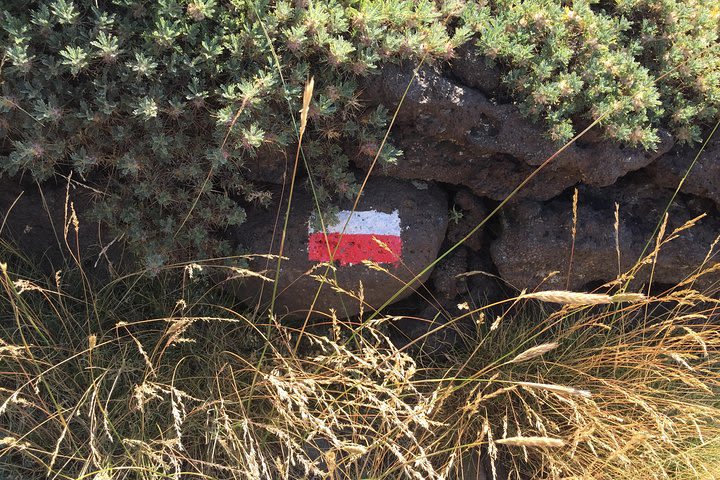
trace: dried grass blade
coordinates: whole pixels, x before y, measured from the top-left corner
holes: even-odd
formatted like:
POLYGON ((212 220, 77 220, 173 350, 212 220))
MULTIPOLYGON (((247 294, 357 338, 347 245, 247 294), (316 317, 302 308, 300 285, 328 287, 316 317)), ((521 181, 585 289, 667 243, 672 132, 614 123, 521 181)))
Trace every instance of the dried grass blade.
POLYGON ((314 77, 311 78, 305 87, 303 95, 303 104, 302 108, 300 112, 301 116, 300 121, 300 136, 303 135, 306 128, 310 104, 314 88, 314 77))
POLYGON ((566 394, 574 396, 580 396, 585 398, 589 398, 593 395, 589 391, 585 390, 576 389, 576 388, 552 384, 548 384, 531 382, 525 382, 519 381, 514 383, 518 384, 517 385, 525 387, 550 391, 557 393, 566 394))
POLYGON ((524 362, 543 355, 546 353, 555 349, 560 345, 555 342, 551 342, 553 343, 548 343, 539 345, 531 348, 521 353, 507 363, 519 363, 524 362))
POLYGON ((511 446, 528 447, 534 447, 555 448, 564 447, 566 443, 561 439, 549 437, 509 437, 502 439, 496 440, 495 443, 511 446))

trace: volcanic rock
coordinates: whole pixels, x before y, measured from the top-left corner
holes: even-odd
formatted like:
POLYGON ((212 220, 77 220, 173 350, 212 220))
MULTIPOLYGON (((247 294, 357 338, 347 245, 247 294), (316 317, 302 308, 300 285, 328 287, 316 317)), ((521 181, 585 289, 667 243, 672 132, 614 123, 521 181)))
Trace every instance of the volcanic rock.
POLYGON ((409 317, 403 318, 394 323, 395 328, 399 333, 394 335, 396 344, 399 348, 409 351, 416 358, 423 360, 437 360, 439 355, 449 353, 462 347, 463 337, 462 327, 466 325, 462 322, 454 322, 451 317, 452 313, 457 313, 457 309, 453 310, 451 304, 441 305, 430 304, 416 317, 409 317))
POLYGON ((468 291, 473 305, 483 305, 496 302, 513 296, 517 293, 507 286, 503 279, 499 277, 498 273, 492 259, 489 251, 470 252, 468 259, 468 272, 464 275, 466 282, 468 291))
MULTIPOLYGON (((491 246, 492 257, 503 279, 518 289, 563 289, 580 290, 587 286, 609 282, 628 271, 640 259, 648 255, 654 248, 656 239, 653 234, 663 220, 665 210, 674 192, 653 186, 646 178, 621 180, 617 185, 605 188, 579 187, 577 231, 571 267, 570 260, 572 244, 572 199, 567 195, 547 202, 522 201, 502 212, 502 234, 491 246), (617 241, 620 253, 619 260, 616 247, 615 202, 619 205, 619 219, 617 241)), ((651 273, 653 284, 674 285, 690 276, 704 262, 711 246, 720 232, 720 224, 715 207, 711 202, 681 194, 672 203, 668 212, 668 222, 663 238, 677 236, 661 248, 655 266, 650 261, 640 269, 631 284, 631 288, 638 288, 649 281, 651 273), (712 214, 699 220, 696 225, 673 234, 675 229, 707 212, 712 214)), ((695 288, 707 286, 718 277, 710 275, 694 283, 695 288)), ((711 256, 704 266, 710 266, 714 261, 711 256)))
POLYGON ((438 264, 431 276, 435 292, 444 299, 453 299, 467 292, 466 278, 461 275, 467 272, 468 258, 468 251, 465 247, 460 247, 453 252, 441 261, 438 264))
MULTIPOLYGON (((413 79, 413 68, 408 65, 385 65, 379 75, 368 77, 364 84, 365 99, 371 104, 382 104, 392 110, 403 101, 392 132, 392 142, 404 151, 404 156, 394 164, 384 165, 377 173, 399 178, 439 181, 469 187, 476 195, 502 201, 507 196, 541 164, 561 147, 546 138, 544 125, 533 123, 522 116, 517 106, 510 104, 497 104, 479 90, 455 82, 440 72, 429 67, 421 68, 413 79), (411 87, 403 98, 408 83, 411 87)), ((672 147, 673 142, 668 132, 660 131, 661 142, 656 152, 626 147, 614 142, 601 140, 572 144, 559 154, 519 192, 518 196, 536 200, 549 200, 579 182, 596 186, 608 186, 627 173, 643 168, 672 147)), ((368 169, 372 159, 361 155, 355 161, 360 168, 368 169)))
POLYGON ((496 94, 501 91, 501 73, 499 69, 494 67, 488 60, 488 58, 480 54, 477 49, 470 42, 458 48, 457 57, 452 63, 451 68, 452 74, 456 76, 464 86, 475 88, 486 95, 496 94))
POLYGON ((708 144, 705 150, 698 157, 699 147, 692 148, 688 147, 676 149, 662 156, 646 169, 653 183, 659 186, 674 189, 681 185, 681 191, 690 194, 713 200, 720 209, 720 139, 708 144))
MULTIPOLYGON (((314 305, 314 311, 326 313, 334 308, 340 318, 358 315, 360 307, 360 291, 365 304, 364 312, 381 306, 436 258, 446 232, 448 220, 447 194, 432 184, 421 189, 411 183, 387 178, 373 178, 368 182, 341 242, 355 243, 340 243, 331 270, 319 263, 330 255, 325 248, 318 249, 309 239, 323 239, 319 222, 311 219, 315 211, 315 203, 310 193, 297 188, 293 199, 283 254, 287 259, 282 260, 275 304, 275 313, 301 317, 306 315, 321 284, 319 280, 327 272, 326 278, 335 285, 324 283, 314 305), (399 217, 399 237, 374 235, 375 232, 392 234, 392 226, 375 223, 399 217), (364 258, 381 260, 375 266, 361 263, 364 258), (338 293, 342 289, 354 294, 338 293), (384 241, 382 245, 371 237, 384 241), (395 248, 400 257, 394 256, 395 248)), ((236 240, 247 251, 253 253, 278 253, 283 222, 274 230, 278 204, 277 200, 272 209, 248 211, 248 219, 235 233, 236 240)), ((240 286, 241 298, 252 303, 259 301, 267 306, 272 296, 273 285, 251 277, 240 286)), ((250 269, 263 272, 267 277, 274 278, 277 261, 264 259, 251 261, 250 269)), ((415 283, 392 300, 396 301, 408 296, 430 276, 429 270, 415 283)), ((341 212, 335 220, 348 219, 343 212, 351 210, 353 203, 345 201, 339 207, 341 212)), ((326 231, 332 231, 332 219, 325 217, 326 231)), ((285 200, 281 209, 283 219, 286 206, 285 200)), ((332 242, 337 238, 329 234, 328 239, 332 242)))
POLYGON ((244 177, 249 180, 280 185, 286 181, 288 172, 288 167, 292 168, 290 155, 294 155, 294 148, 291 152, 289 149, 273 148, 267 146, 263 146, 257 150, 255 155, 244 160, 244 167, 246 167, 243 173, 244 177))

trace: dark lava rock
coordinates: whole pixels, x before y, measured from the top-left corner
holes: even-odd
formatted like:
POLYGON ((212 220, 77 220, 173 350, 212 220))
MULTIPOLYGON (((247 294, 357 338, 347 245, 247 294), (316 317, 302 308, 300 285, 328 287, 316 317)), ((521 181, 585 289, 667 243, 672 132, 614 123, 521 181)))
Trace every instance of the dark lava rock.
POLYGON ((430 304, 416 317, 405 317, 393 323, 395 333, 392 337, 397 347, 406 350, 418 360, 438 361, 439 355, 448 354, 462 347, 464 338, 467 334, 468 322, 452 322, 452 317, 458 314, 458 308, 447 301, 441 306, 430 304))
POLYGON ((461 246, 441 261, 437 265, 431 276, 435 292, 445 299, 453 299, 467 292, 466 278, 460 274, 467 272, 468 258, 468 250, 462 247, 461 246))
POLYGON ((699 147, 674 149, 661 157, 645 170, 651 175, 652 182, 660 186, 675 189, 682 183, 681 191, 690 194, 713 200, 720 209, 720 140, 715 140, 709 144, 692 165, 699 151, 699 147), (682 180, 690 168, 687 178, 682 180))
POLYGON ((473 305, 483 305, 496 302, 513 296, 517 293, 507 286, 503 279, 499 277, 495 266, 490 255, 490 251, 486 251, 470 252, 468 259, 468 272, 464 277, 466 280, 468 290, 473 305))
MULTIPOLYGON (((365 99, 371 104, 382 104, 391 109, 399 105, 408 84, 413 80, 393 128, 393 142, 406 153, 395 165, 385 165, 378 173, 399 178, 439 181, 468 187, 479 196, 502 200, 541 164, 558 150, 559 146, 546 138, 544 126, 525 119, 515 105, 495 103, 479 90, 457 83, 430 67, 420 69, 414 81, 412 66, 384 65, 379 75, 368 77, 364 84, 365 99)), ((579 182, 596 186, 608 186, 629 172, 643 168, 673 146, 669 133, 661 132, 661 144, 656 152, 627 148, 607 140, 572 144, 555 158, 521 191, 518 196, 538 200, 549 200, 579 182)), ((370 157, 358 157, 355 162, 362 168, 369 169, 370 157)), ((463 67, 455 65, 454 69, 459 72, 463 67)))
MULTIPOLYGON (((579 290, 586 286, 612 281, 632 267, 648 246, 647 255, 655 245, 654 230, 663 217, 664 210, 674 192, 650 185, 645 177, 634 180, 624 179, 615 186, 604 188, 580 187, 577 232, 569 280, 567 275, 571 248, 572 200, 565 196, 546 202, 523 201, 508 208, 502 214, 503 231, 491 249, 493 260, 503 278, 518 289, 534 289, 554 271, 560 272, 543 282, 540 289, 564 289, 579 290), (615 202, 619 203, 619 236, 620 262, 619 269, 615 237, 615 202)), ((662 247, 653 274, 653 284, 676 285, 694 272, 703 262, 713 242, 720 232, 720 225, 714 205, 710 202, 680 194, 671 205, 665 237, 687 221, 707 212, 712 214, 699 221, 695 227, 679 232, 676 238, 662 247)), ((636 288, 649 280, 652 264, 643 266, 630 287, 636 288)), ((695 284, 694 288, 702 288, 717 280, 717 276, 708 276, 695 284)), ((708 267, 715 261, 711 257, 708 267)))
POLYGON ((506 480, 517 479, 517 476, 509 474, 507 470, 500 461, 495 461, 495 467, 493 470, 492 462, 486 452, 470 451, 462 456, 457 465, 457 475, 456 480, 506 480))
POLYGON ((101 265, 105 266, 112 253, 102 249, 110 243, 103 235, 103 229, 90 219, 91 198, 88 190, 74 184, 68 190, 66 183, 47 182, 39 186, 34 183, 26 183, 17 178, 0 177, 0 223, 4 223, 0 235, 19 246, 23 255, 33 259, 34 263, 50 273, 62 268, 65 262, 71 258, 71 252, 81 258, 92 266, 101 265), (79 222, 77 238, 71 220, 71 205, 73 206, 79 222), (69 224, 67 240, 65 236, 65 223, 69 224))
POLYGON ((499 69, 493 67, 486 57, 480 54, 477 49, 470 42, 458 48, 457 57, 452 63, 451 68, 452 73, 460 80, 463 85, 474 88, 487 95, 497 92, 501 89, 501 73, 499 69))
MULTIPOLYGON (((330 271, 328 277, 345 290, 357 292, 362 281, 366 313, 373 307, 380 307, 396 292, 436 258, 446 233, 448 218, 448 206, 445 192, 432 185, 418 187, 410 183, 386 178, 374 178, 368 182, 353 219, 361 218, 358 212, 376 212, 382 215, 395 215, 399 217, 401 252, 399 262, 379 264, 385 271, 370 268, 356 260, 364 255, 382 255, 390 253, 370 239, 369 248, 365 249, 358 247, 364 245, 362 238, 354 246, 340 249, 338 254, 351 252, 352 261, 335 261, 336 272, 330 271)), ((327 267, 318 267, 318 261, 311 259, 309 247, 309 220, 316 207, 311 194, 299 189, 292 201, 292 206, 283 255, 289 258, 282 261, 275 310, 279 314, 290 314, 297 317, 306 315, 320 284, 314 276, 322 275, 327 267)), ((285 207, 284 202, 277 230, 273 233, 278 203, 273 208, 263 211, 248 211, 248 221, 235 232, 236 240, 247 251, 253 253, 278 253, 285 207)), ((329 284, 324 284, 313 309, 326 313, 333 307, 340 318, 354 316, 360 312, 358 300, 337 292, 329 284)), ((264 285, 257 279, 246 279, 239 288, 241 298, 254 304, 259 298, 266 304, 270 301, 273 287, 269 282, 264 285)), ((256 271, 263 271, 268 277, 275 278, 276 260, 254 260, 249 267, 256 271)), ((415 283, 394 300, 399 300, 413 293, 420 283, 415 283)), ((372 225, 371 219, 361 226, 368 232, 385 226, 372 225)), ((349 201, 340 205, 340 210, 350 210, 352 205, 349 201)), ((419 282, 424 282, 431 272, 427 272, 419 282)))

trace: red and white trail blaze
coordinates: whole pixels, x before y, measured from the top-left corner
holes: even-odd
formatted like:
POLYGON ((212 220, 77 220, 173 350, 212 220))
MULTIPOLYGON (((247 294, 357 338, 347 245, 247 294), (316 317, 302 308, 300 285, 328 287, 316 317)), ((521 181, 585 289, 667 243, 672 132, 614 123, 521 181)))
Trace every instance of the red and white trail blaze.
POLYGON ((396 263, 400 261, 402 250, 400 219, 397 209, 391 213, 384 213, 370 210, 357 212, 341 211, 338 215, 338 220, 335 224, 326 226, 327 235, 320 231, 316 231, 312 226, 310 221, 308 243, 308 259, 312 261, 325 262, 330 260, 334 252, 334 259, 342 266, 358 264, 365 260, 381 263, 396 263))

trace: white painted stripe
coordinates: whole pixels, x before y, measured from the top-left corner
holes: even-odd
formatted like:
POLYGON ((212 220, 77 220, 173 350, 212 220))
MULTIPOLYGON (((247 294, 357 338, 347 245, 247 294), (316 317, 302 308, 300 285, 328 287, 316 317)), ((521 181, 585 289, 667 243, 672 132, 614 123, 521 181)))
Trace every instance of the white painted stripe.
MULTIPOLYGON (((367 234, 400 236, 401 232, 399 212, 396 210, 391 213, 378 212, 373 210, 365 211, 357 211, 351 214, 350 211, 344 210, 339 212, 337 216, 338 220, 334 225, 326 225, 327 233, 341 233, 348 219, 350 220, 343 233, 350 234, 367 234)), ((309 226, 309 233, 316 233, 316 230, 311 226, 312 220, 309 226)))

